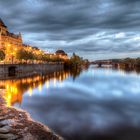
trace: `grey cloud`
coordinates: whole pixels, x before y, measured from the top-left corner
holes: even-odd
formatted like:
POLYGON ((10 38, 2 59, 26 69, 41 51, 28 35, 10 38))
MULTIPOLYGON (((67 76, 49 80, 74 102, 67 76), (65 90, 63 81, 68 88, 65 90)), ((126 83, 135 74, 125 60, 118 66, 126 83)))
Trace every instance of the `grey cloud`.
POLYGON ((60 0, 62 1, 54 0, 10 0, 0 0, 1 17, 12 32, 22 32, 25 39, 25 42, 33 44, 40 47, 44 49, 54 49, 60 48, 65 49, 68 53, 76 51, 78 53, 85 51, 88 53, 109 52, 127 52, 132 50, 135 51, 140 51, 139 47, 137 47, 138 42, 132 40, 130 43, 131 38, 134 38, 135 36, 140 34, 139 30, 140 20, 140 8, 139 10, 140 1, 138 0, 101 0, 60 0), (120 39, 116 39, 115 35, 119 33, 122 32, 126 35, 120 39), (93 40, 87 41, 89 36, 93 36, 93 40), (104 32, 106 33, 101 36, 96 35, 104 32), (84 44, 78 43, 76 42, 80 41, 84 44), (64 44, 59 42, 65 42, 64 44), (107 42, 107 44, 104 43, 107 42))

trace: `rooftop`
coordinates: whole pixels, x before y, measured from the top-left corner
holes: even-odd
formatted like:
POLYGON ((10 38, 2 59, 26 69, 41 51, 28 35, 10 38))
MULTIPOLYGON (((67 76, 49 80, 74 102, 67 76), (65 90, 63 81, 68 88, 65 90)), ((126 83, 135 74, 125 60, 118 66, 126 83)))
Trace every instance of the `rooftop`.
POLYGON ((7 27, 4 23, 0 17, 0 26, 7 27))
POLYGON ((62 50, 57 50, 55 53, 57 54, 66 55, 66 53, 62 50))

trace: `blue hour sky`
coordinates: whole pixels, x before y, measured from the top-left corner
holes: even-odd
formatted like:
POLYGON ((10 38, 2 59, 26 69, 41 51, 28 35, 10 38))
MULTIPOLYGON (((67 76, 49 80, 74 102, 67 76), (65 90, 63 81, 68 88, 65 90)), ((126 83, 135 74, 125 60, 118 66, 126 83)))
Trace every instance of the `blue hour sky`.
POLYGON ((59 49, 63 49, 69 54, 75 52, 80 55, 91 60, 99 59, 131 57, 136 57, 140 56, 140 1, 138 0, 0 0, 0 16, 8 27, 10 31, 15 33, 22 32, 23 36, 24 42, 31 45, 36 46, 44 50, 48 50, 53 52, 59 49))

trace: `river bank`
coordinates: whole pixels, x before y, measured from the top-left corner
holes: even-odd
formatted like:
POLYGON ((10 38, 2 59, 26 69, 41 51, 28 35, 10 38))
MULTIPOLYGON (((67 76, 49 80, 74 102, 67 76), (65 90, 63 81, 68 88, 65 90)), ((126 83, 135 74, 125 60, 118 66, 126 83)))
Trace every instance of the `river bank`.
POLYGON ((64 69, 64 64, 62 63, 47 63, 43 64, 4 64, 0 64, 0 77, 1 81, 3 78, 4 80, 7 79, 21 78, 24 77, 33 76, 38 74, 42 75, 43 74, 49 74, 54 72, 61 71, 64 69))
POLYGON ((62 140, 62 138, 61 137, 57 135, 53 132, 46 126, 42 124, 31 119, 29 114, 26 112, 22 110, 21 110, 11 107, 6 106, 6 104, 2 95, 0 95, 0 140, 4 139, 7 140, 62 140))

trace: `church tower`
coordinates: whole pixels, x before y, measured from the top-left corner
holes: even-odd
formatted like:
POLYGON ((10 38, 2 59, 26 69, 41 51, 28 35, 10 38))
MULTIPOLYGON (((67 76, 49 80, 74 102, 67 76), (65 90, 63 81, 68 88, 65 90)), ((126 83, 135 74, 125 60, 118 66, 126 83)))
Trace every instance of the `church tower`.
POLYGON ((4 23, 0 17, 0 33, 4 35, 6 35, 8 30, 6 25, 4 23))
POLYGON ((18 36, 21 41, 22 41, 22 34, 19 32, 18 36))

